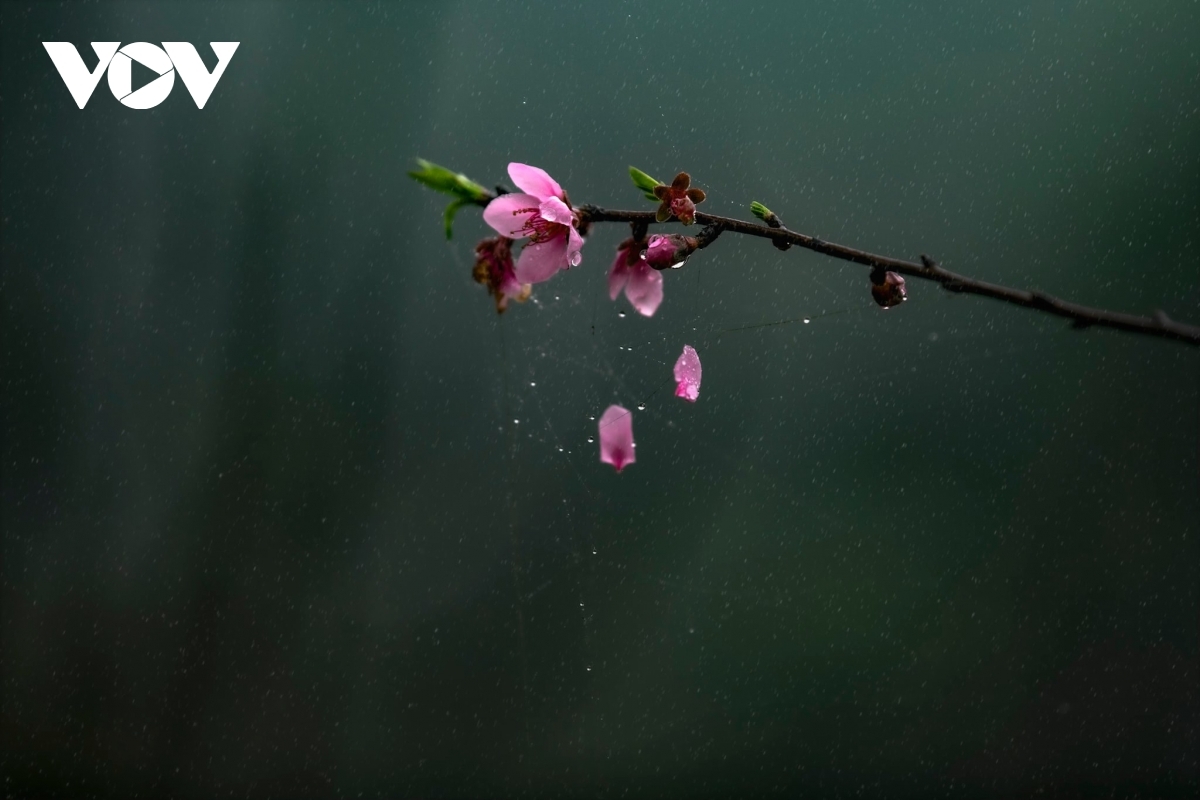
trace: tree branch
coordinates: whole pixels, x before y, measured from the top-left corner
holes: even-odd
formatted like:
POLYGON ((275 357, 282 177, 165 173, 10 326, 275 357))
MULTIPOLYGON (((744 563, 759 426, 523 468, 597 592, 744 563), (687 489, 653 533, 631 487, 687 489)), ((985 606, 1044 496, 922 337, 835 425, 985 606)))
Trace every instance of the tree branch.
MULTIPOLYGON (((768 239, 781 249, 794 245, 847 261, 935 282, 947 291, 984 296, 1069 319, 1077 329, 1093 326, 1105 327, 1200 345, 1200 328, 1171 320, 1164 312, 1158 311, 1151 317, 1143 317, 1084 306, 1035 291, 1020 290, 978 280, 943 269, 924 254, 918 263, 872 253, 792 231, 782 226, 774 227, 696 211, 695 220, 715 232, 704 244, 710 243, 721 232, 736 233, 768 239)), ((578 208, 581 217, 580 226, 585 229, 589 223, 610 222, 656 224, 655 212, 612 210, 585 204, 578 208)))

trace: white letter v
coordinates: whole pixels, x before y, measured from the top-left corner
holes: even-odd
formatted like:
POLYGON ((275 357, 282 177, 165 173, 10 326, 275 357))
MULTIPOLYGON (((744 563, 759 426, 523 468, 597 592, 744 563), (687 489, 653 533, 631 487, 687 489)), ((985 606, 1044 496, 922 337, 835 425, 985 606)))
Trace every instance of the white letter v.
POLYGON ((68 42, 43 42, 44 47, 48 53, 77 105, 80 109, 84 108, 105 70, 120 46, 120 42, 92 42, 91 45, 99 60, 94 72, 89 72, 74 45, 68 42))
POLYGON ((192 43, 184 42, 161 42, 164 48, 199 109, 203 108, 240 43, 236 42, 209 42, 217 58, 217 64, 210 75, 192 43))

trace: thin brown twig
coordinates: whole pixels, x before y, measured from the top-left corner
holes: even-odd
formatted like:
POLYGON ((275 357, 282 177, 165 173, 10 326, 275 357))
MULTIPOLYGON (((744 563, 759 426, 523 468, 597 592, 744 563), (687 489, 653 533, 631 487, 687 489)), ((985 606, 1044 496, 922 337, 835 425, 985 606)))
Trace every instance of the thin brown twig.
MULTIPOLYGON (((1035 291, 1020 290, 978 280, 943 269, 932 259, 924 255, 916 262, 876 254, 827 241, 781 227, 773 227, 721 216, 697 212, 694 218, 711 232, 701 244, 706 247, 721 232, 732 232, 767 239, 779 246, 795 245, 835 258, 934 282, 951 292, 984 296, 1069 319, 1077 329, 1094 326, 1105 327, 1200 345, 1200 328, 1172 320, 1161 310, 1149 318, 1085 306, 1035 291)), ((655 213, 647 211, 610 210, 591 205, 579 206, 581 228, 596 222, 615 222, 656 224, 655 213)))

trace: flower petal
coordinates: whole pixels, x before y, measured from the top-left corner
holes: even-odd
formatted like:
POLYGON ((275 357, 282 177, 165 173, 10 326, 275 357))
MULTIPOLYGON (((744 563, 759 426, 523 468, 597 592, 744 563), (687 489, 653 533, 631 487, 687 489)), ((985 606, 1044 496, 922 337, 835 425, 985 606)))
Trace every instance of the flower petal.
POLYGON ((562 200, 557 197, 550 197, 539 203, 539 213, 543 219, 562 225, 567 226, 572 224, 573 218, 571 210, 562 200))
POLYGON ((483 212, 484 221, 501 235, 511 238, 523 238, 529 234, 523 233, 529 217, 540 206, 540 202, 533 196, 526 194, 506 194, 498 197, 490 202, 483 212))
POLYGON ((525 244, 515 267, 516 279, 521 283, 535 284, 548 280, 567 265, 567 236, 556 236, 543 242, 525 244))
POLYGON ((569 266, 578 266, 582 261, 581 251, 584 241, 582 237, 574 226, 574 224, 567 227, 568 238, 568 243, 566 257, 569 266))
POLYGON ((508 171, 510 178, 519 189, 542 200, 552 197, 562 198, 564 193, 560 185, 542 169, 521 163, 513 162, 508 165, 508 171))
POLYGON ((679 172, 673 180, 671 187, 674 193, 681 193, 686 191, 690 185, 690 175, 685 172, 679 172))
POLYGON ((653 316, 663 299, 663 276, 644 262, 640 262, 633 266, 625 290, 626 296, 635 309, 644 316, 653 316))
POLYGON ((500 280, 497 287, 498 291, 504 294, 515 297, 523 293, 525 287, 516 278, 515 274, 511 271, 501 276, 500 280))
POLYGON ((697 352, 689 345, 685 345, 682 353, 674 367, 674 376, 677 382, 676 395, 690 402, 697 401, 701 380, 701 364, 697 352))
POLYGON ((618 405, 610 405, 599 420, 600 461, 614 466, 618 472, 636 460, 632 430, 632 413, 618 405))
POLYGON ((632 269, 627 260, 627 252, 625 248, 619 248, 615 259, 608 274, 608 287, 611 300, 615 300, 629 280, 632 269))

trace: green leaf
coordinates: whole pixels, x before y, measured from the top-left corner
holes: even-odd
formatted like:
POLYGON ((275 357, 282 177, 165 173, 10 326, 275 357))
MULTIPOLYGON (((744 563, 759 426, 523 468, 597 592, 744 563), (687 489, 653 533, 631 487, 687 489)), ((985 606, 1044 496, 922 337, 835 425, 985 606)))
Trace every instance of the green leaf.
POLYGON ((655 196, 653 191, 655 187, 662 183, 633 166, 629 166, 629 172, 630 176, 635 186, 642 191, 646 198, 656 203, 660 200, 655 196))
POLYGON ((774 215, 772 211, 764 205, 756 201, 753 201, 750 206, 751 213, 762 221, 767 221, 769 217, 773 217, 774 215))
POLYGON ((448 205, 444 211, 443 218, 445 233, 448 240, 452 238, 452 227, 454 218, 458 210, 463 207, 472 204, 471 200, 457 199, 448 205))
POLYGON ((408 172, 409 176, 428 187, 440 192, 452 195, 467 203, 482 204, 491 199, 493 194, 461 173, 456 173, 444 167, 422 159, 417 159, 420 169, 408 172))

